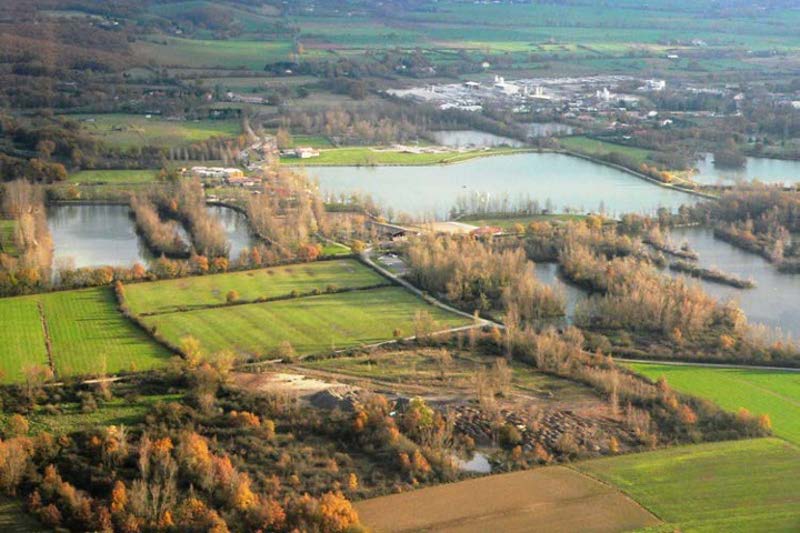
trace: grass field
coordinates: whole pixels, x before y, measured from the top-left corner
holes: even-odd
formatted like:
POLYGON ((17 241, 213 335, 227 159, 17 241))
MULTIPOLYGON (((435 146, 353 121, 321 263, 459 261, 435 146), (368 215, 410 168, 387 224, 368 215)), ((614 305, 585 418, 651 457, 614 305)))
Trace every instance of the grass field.
POLYGON ((292 166, 378 166, 382 165, 393 166, 416 166, 455 163, 481 157, 519 153, 529 151, 525 149, 505 148, 497 148, 464 152, 430 153, 405 153, 393 151, 377 151, 368 147, 350 147, 322 150, 319 157, 310 159, 281 158, 282 164, 292 166))
POLYGON ((142 115, 120 114, 102 114, 98 115, 77 115, 73 118, 84 120, 84 129, 98 139, 117 147, 126 148, 148 146, 167 147, 182 146, 216 137, 236 137, 241 131, 241 126, 238 120, 219 120, 173 121, 155 117, 149 119, 142 115))
POLYGON ((287 60, 292 49, 290 41, 204 40, 177 38, 170 37, 151 40, 142 40, 133 45, 134 50, 142 59, 151 60, 162 66, 178 66, 194 68, 215 67, 234 69, 242 68, 251 70, 262 71, 267 63, 287 60))
POLYGON ((24 378, 25 368, 36 365, 48 366, 48 361, 44 333, 38 308, 38 299, 34 297, 20 297, 0 299, 0 345, 2 349, 0 353, 0 370, 3 382, 21 382, 24 378))
POLYGON ((608 486, 564 467, 551 467, 490 476, 362 501, 355 505, 361 520, 371 530, 385 532, 435 531, 462 532, 501 531, 585 531, 600 532, 625 531, 658 525, 659 520, 619 492, 608 486))
POLYGON ((632 369, 653 379, 665 376, 669 384, 677 390, 700 397, 708 398, 727 410, 736 411, 743 406, 755 414, 768 414, 772 421, 774 433, 800 446, 800 373, 736 369, 719 369, 696 367, 637 363, 629 365, 632 369))
POLYGON ((660 451, 593 460, 575 465, 579 470, 616 486, 670 525, 668 531, 762 531, 766 532, 793 531, 800 529, 800 506, 797 499, 800 494, 800 450, 791 444, 777 439, 759 439, 679 447, 660 451))
POLYGON ((605 142, 580 136, 574 137, 567 137, 559 139, 560 144, 565 148, 580 153, 592 156, 596 156, 603 155, 614 152, 625 155, 633 159, 639 164, 646 163, 650 154, 648 150, 605 142))
POLYGON ((10 255, 15 255, 17 252, 14 235, 15 231, 15 221, 11 220, 0 220, 0 252, 10 255))
POLYGON ((92 171, 80 171, 69 175, 69 181, 82 184, 136 184, 149 183, 155 180, 158 174, 158 170, 96 170, 92 171))
POLYGON ((355 260, 337 260, 277 267, 266 269, 136 284, 126 285, 126 300, 131 310, 136 314, 157 312, 161 313, 225 303, 229 290, 237 290, 241 301, 252 301, 258 298, 273 298, 286 296, 295 291, 301 294, 307 294, 314 290, 325 291, 328 286, 334 286, 339 289, 374 286, 388 281, 374 271, 355 260))
POLYGON ((504 217, 465 217, 458 220, 462 222, 480 227, 485 226, 493 226, 505 229, 513 228, 514 225, 519 223, 526 227, 531 223, 536 221, 557 222, 564 222, 581 220, 587 217, 586 215, 566 214, 555 214, 551 215, 531 215, 504 217))
POLYGON ((4 347, 0 360, 0 368, 4 373, 3 380, 7 382, 20 382, 27 366, 48 364, 46 341, 38 306, 43 309, 52 348, 52 357, 57 377, 98 374, 104 370, 109 373, 133 370, 143 370, 163 366, 172 356, 167 350, 151 340, 146 333, 138 329, 117 311, 114 295, 109 287, 61 292, 14 298, 0 299, 0 346, 4 347))
MULTIPOLYGON (((48 413, 40 406, 26 416, 30 424, 31 433, 36 434, 43 431, 56 435, 65 434, 100 426, 131 426, 141 421, 150 411, 157 402, 165 402, 176 401, 182 398, 180 394, 165 394, 161 395, 146 395, 135 399, 125 398, 113 398, 108 401, 98 403, 98 408, 91 412, 84 412, 79 403, 62 402, 58 404, 59 413, 48 413)), ((10 413, 0 414, 0 425, 4 425, 10 413)))
POLYGON ((335 350, 392 339, 396 328, 405 336, 412 335, 415 313, 420 310, 427 310, 442 327, 466 325, 468 321, 425 304, 414 296, 401 288, 391 287, 269 302, 157 315, 143 318, 148 327, 156 326, 158 334, 177 345, 183 337, 190 335, 198 339, 205 350, 212 353, 229 349, 244 357, 259 357, 268 355, 282 342, 289 340, 299 355, 335 350))

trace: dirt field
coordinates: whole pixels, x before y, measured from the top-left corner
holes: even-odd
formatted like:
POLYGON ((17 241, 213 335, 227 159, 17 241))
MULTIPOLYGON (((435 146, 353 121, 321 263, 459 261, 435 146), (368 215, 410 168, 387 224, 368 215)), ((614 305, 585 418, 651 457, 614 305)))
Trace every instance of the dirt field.
POLYGON ((434 530, 438 532, 528 531, 571 532, 604 532, 632 530, 660 524, 657 518, 618 491, 564 467, 550 467, 486 477, 363 501, 355 505, 363 523, 377 533, 434 530))

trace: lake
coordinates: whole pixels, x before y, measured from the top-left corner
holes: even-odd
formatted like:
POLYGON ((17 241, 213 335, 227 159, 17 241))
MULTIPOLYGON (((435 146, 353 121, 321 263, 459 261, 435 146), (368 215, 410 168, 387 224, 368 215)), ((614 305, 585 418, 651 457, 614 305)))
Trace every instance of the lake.
POLYGON ((757 179, 765 183, 800 183, 800 161, 747 157, 745 169, 728 169, 716 168, 713 163, 713 154, 706 154, 704 158, 699 160, 696 165, 698 172, 692 177, 698 183, 711 185, 720 184, 730 184, 742 181, 752 181, 757 179))
POLYGON ((480 131, 474 130, 450 130, 431 132, 431 135, 437 144, 453 148, 465 148, 472 147, 479 148, 503 146, 519 147, 524 146, 524 143, 514 139, 480 131))
POLYGON ((736 299, 745 312, 750 322, 759 323, 778 328, 800 340, 800 275, 782 274, 770 263, 760 256, 743 251, 723 241, 714 238, 712 229, 701 228, 679 228, 672 231, 672 240, 676 245, 687 241, 692 249, 700 254, 699 263, 705 267, 716 267, 723 271, 734 274, 745 279, 752 279, 758 284, 756 288, 743 290, 701 280, 702 287, 710 294, 721 300, 736 299))
POLYGON ((652 214, 661 206, 673 210, 681 205, 695 203, 698 198, 689 194, 661 187, 616 169, 561 154, 551 153, 526 153, 473 159, 460 164, 417 167, 316 167, 309 170, 310 175, 318 178, 323 193, 335 195, 353 192, 368 194, 381 205, 419 217, 445 218, 460 197, 480 198, 481 203, 496 202, 507 196, 511 203, 523 199, 534 199, 544 206, 549 199, 555 211, 562 212, 568 207, 581 212, 600 211, 603 206, 607 214, 639 213, 652 214))
MULTIPOLYGON (((148 264, 153 258, 135 231, 134 224, 129 214, 129 208, 125 205, 58 205, 48 206, 47 217, 54 244, 54 265, 68 260, 76 268, 103 266, 128 267, 136 263, 148 264)), ((230 258, 237 258, 242 249, 249 247, 253 244, 246 217, 239 212, 223 206, 208 206, 209 213, 219 218, 226 232, 231 245, 230 258)))
MULTIPOLYGON (((796 339, 800 339, 800 275, 781 274, 774 266, 760 256, 745 252, 723 241, 714 238, 712 229, 696 228, 677 228, 672 231, 671 240, 676 246, 688 241, 692 249, 699 253, 699 264, 704 267, 714 267, 742 278, 755 280, 757 286, 752 289, 741 289, 688 277, 691 282, 699 283, 706 292, 721 302, 733 300, 739 304, 752 324, 764 324, 771 328, 777 328, 796 339)), ((535 274, 540 281, 562 289, 566 297, 568 322, 573 318, 576 305, 588 296, 586 291, 562 280, 558 275, 558 266, 553 263, 540 263, 535 265, 535 274)), ((685 276, 665 268, 664 273, 676 276, 685 276)))

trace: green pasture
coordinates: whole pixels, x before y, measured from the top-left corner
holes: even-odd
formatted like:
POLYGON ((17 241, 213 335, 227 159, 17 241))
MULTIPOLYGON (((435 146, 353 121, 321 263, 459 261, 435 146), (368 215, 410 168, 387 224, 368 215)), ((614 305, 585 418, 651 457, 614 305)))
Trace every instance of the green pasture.
POLYGON ((136 327, 117 310, 116 300, 110 288, 95 288, 83 290, 49 293, 31 296, 0 299, 0 344, 3 348, 0 358, 0 367, 5 382, 19 382, 23 380, 26 368, 34 365, 45 366, 49 365, 45 332, 39 310, 40 304, 43 311, 51 346, 55 374, 57 378, 137 370, 145 370, 165 365, 171 356, 167 350, 151 340, 147 334, 136 327))
POLYGON ((616 144, 580 136, 575 137, 566 137, 559 139, 559 143, 565 148, 580 153, 591 156, 600 156, 615 152, 630 157, 639 164, 648 162, 650 151, 644 149, 616 144))
POLYGON ((82 184, 138 184, 149 183, 155 180, 158 174, 158 170, 148 169, 143 170, 91 170, 81 171, 70 174, 69 181, 82 184))
POLYGON ((593 460, 577 464, 578 470, 616 486, 668 524, 662 531, 703 532, 762 532, 797 531, 800 527, 800 507, 797 499, 800 492, 800 450, 790 443, 777 439, 758 439, 677 447, 658 451, 593 460))
POLYGON ((354 260, 334 260, 275 267, 265 269, 126 285, 125 289, 126 302, 134 314, 151 313, 161 313, 200 308, 225 303, 229 291, 236 290, 241 301, 252 301, 260 298, 267 299, 288 296, 294 291, 301 295, 307 295, 315 290, 323 292, 329 288, 342 289, 372 286, 389 282, 371 269, 354 260))
POLYGON ((132 46, 136 54, 146 60, 152 60, 162 66, 198 68, 218 68, 262 71, 268 63, 287 60, 292 50, 291 41, 201 40, 169 37, 165 38, 160 37, 139 41, 132 46))
POLYGON ((128 148, 148 146, 167 147, 183 146, 207 140, 213 137, 234 137, 240 134, 241 126, 238 120, 169 120, 155 116, 148 119, 145 115, 117 114, 103 114, 99 115, 76 115, 76 119, 83 120, 84 129, 99 140, 121 148, 128 148))
POLYGON ((442 328, 467 324, 466 320, 426 304, 402 288, 391 287, 260 303, 158 315, 142 318, 149 327, 155 327, 158 334, 177 345, 186 336, 194 336, 208 353, 230 350, 247 358, 269 356, 283 341, 289 341, 299 355, 326 352, 392 339, 396 329, 404 336, 413 334, 415 313, 427 310, 442 328))
POLYGON ((307 159, 285 158, 281 159, 282 164, 292 166, 417 166, 456 163, 476 158, 525 152, 525 149, 511 148, 498 148, 460 152, 426 153, 406 153, 394 151, 380 151, 367 147, 349 147, 343 148, 321 150, 319 157, 307 159))
POLYGON ((15 234, 16 223, 12 220, 4 220, 0 219, 0 252, 10 255, 15 255, 17 252, 15 234))
POLYGON ((743 407, 755 414, 768 414, 772 422, 774 433, 800 446, 800 373, 775 371, 725 368, 719 369, 700 367, 635 363, 627 365, 634 370, 654 380, 664 376, 670 386, 679 391, 711 400, 727 410, 736 411, 743 407))

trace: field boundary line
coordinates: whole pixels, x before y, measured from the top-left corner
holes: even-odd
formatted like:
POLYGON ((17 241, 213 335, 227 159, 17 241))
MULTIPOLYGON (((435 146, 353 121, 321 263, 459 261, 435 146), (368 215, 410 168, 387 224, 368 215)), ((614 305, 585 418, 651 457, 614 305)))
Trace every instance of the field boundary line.
MULTIPOLYGON (((563 464, 557 465, 570 470, 586 478, 596 482, 620 494, 635 505, 652 515, 664 525, 669 525, 670 523, 657 513, 634 498, 627 492, 619 487, 605 480, 596 477, 586 472, 580 470, 571 464, 563 464)), ((630 454, 621 454, 620 456, 632 455, 630 454)), ((637 452, 640 453, 647 453, 645 452, 637 452)))
POLYGON ((288 294, 265 298, 258 298, 250 300, 242 300, 238 301, 207 304, 202 304, 194 307, 164 311, 155 311, 140 313, 137 315, 143 318, 183 313, 232 307, 284 301, 301 300, 313 297, 339 294, 353 292, 364 292, 394 286, 390 283, 381 283, 356 287, 347 287, 329 291, 324 289, 317 293, 311 292, 301 293, 296 296, 288 294))
POLYGON ((52 350, 52 343, 46 318, 43 304, 40 299, 37 299, 37 308, 39 313, 41 325, 43 330, 44 339, 46 351, 50 368, 54 377, 56 374, 56 370, 52 350))
POLYGON ((634 359, 613 357, 614 361, 624 363, 647 364, 656 364, 676 366, 699 367, 717 369, 763 370, 764 371, 775 371, 800 373, 800 368, 796 367, 788 367, 757 365, 751 365, 732 363, 717 363, 697 362, 674 360, 642 359, 634 359))

